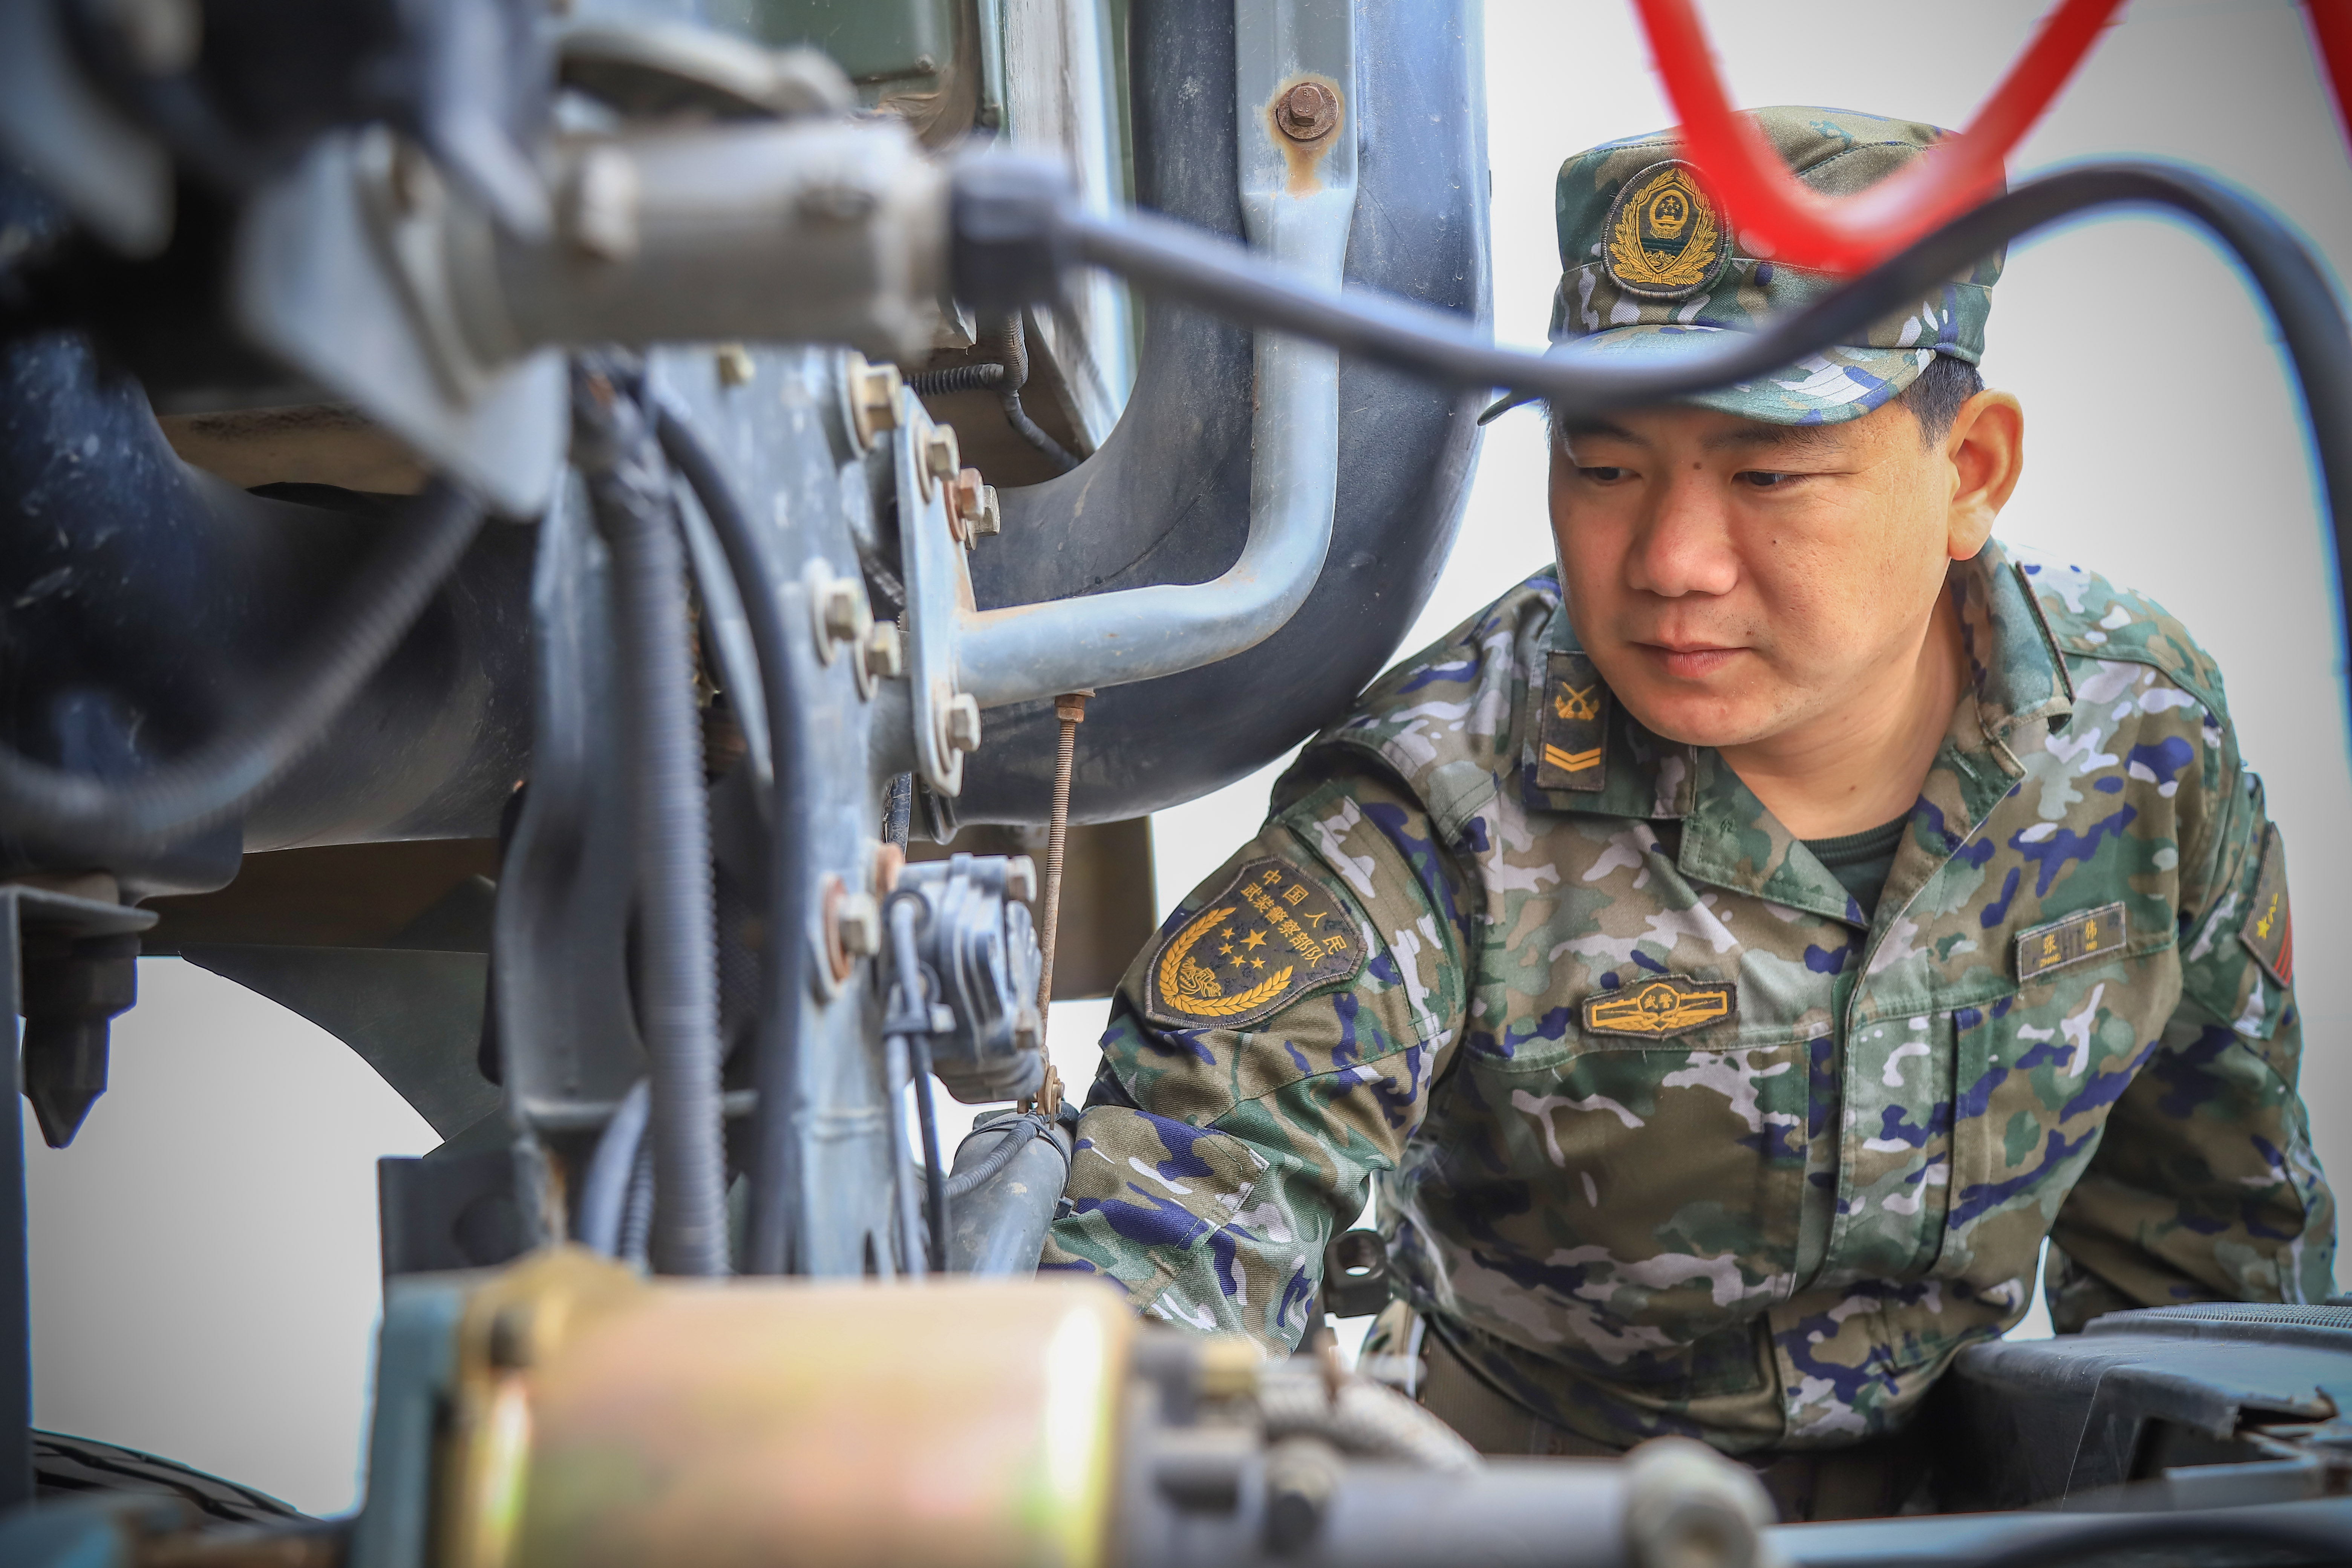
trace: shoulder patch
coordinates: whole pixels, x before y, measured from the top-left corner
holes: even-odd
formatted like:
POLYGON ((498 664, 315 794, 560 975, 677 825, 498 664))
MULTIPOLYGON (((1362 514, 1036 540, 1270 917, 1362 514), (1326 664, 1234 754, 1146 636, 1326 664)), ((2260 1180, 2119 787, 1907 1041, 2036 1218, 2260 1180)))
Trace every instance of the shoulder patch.
POLYGON ((1249 862, 1194 916, 1164 939, 1147 966, 1145 1015, 1154 1022, 1176 1027, 1244 1028, 1263 1020, 1308 992, 1351 978, 1366 957, 1364 941, 1348 910, 1315 879, 1282 858, 1269 857, 1249 862))
POLYGON ((2266 826, 2259 872, 2248 914, 2238 937, 2273 980, 2285 986, 2293 984, 2294 949, 2283 839, 2275 825, 2266 826))
POLYGON ((1703 983, 1670 974, 1588 996, 1582 1007, 1584 1027, 1591 1033, 1657 1039, 1669 1038, 1737 1016, 1737 988, 1730 983, 1703 983))
POLYGON ((1548 657, 1546 682, 1539 700, 1536 785, 1547 790, 1601 791, 1606 783, 1606 747, 1611 695, 1590 658, 1580 653, 1554 651, 1548 657))
POLYGON ((2016 937, 2017 979, 2022 984, 2055 969, 2125 947, 2127 937, 2125 904, 2118 901, 2021 931, 2016 937))

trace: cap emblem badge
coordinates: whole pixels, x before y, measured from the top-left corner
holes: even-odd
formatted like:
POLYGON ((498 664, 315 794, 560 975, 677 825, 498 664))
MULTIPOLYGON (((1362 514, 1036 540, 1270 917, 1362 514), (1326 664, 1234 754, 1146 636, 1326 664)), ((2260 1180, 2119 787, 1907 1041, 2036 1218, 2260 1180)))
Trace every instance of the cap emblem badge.
POLYGON ((1728 250, 1718 213, 1699 185, 1692 164, 1677 160, 1653 165, 1629 179, 1620 190, 1609 217, 1603 257, 1608 274, 1626 291, 1649 300, 1676 300, 1696 293, 1714 280, 1728 250))

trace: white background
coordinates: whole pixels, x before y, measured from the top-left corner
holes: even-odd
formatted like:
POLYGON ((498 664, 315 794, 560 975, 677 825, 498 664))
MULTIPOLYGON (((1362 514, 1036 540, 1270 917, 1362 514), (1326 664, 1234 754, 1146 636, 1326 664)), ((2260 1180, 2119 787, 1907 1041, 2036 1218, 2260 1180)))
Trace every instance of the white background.
MULTIPOLYGON (((43 1425, 153 1448, 329 1511, 352 1501, 376 1285, 373 1162, 431 1146, 430 1131, 340 1044, 265 1001, 173 961, 144 962, 142 1005, 117 1024, 113 1088, 67 1154, 44 1150, 31 1121, 37 1418, 43 1425)), ((2016 247, 1994 301, 1987 375, 2021 396, 2029 414, 2028 472, 2000 533, 2090 566, 2150 594, 2186 621, 2222 662, 2243 751, 2263 775, 2292 854, 2307 1057, 2303 1082, 2327 1166, 2352 1173, 2352 979, 2330 956, 2352 923, 2347 837, 2352 811, 2339 649, 2307 447, 2273 331, 2234 270, 2194 234, 2161 219, 2101 219, 2016 247)), ((2352 174, 2295 9, 2287 0, 2141 0, 2104 37, 2083 72, 2011 163, 2015 175, 2091 156, 2158 155, 2193 162, 2260 193, 2301 226, 2341 274, 2352 254, 2352 174)), ((1493 0, 1486 11, 1497 336, 1539 343, 1557 270, 1550 191, 1559 163, 1579 148, 1672 122, 1622 0, 1493 0)), ((1704 7, 1737 102, 1824 104, 1961 125, 2027 39, 2042 5, 2015 0, 1717 4, 1704 7)), ((1490 430, 1460 543, 1407 647, 1431 640, 1548 559, 1540 428, 1522 413, 1490 430)), ((1165 814, 1155 826, 1156 879, 1162 914, 1256 827, 1272 773, 1165 814)), ((1105 1007, 1097 1002, 1057 1007, 1051 1034, 1066 1079, 1087 1081, 1105 1007)))

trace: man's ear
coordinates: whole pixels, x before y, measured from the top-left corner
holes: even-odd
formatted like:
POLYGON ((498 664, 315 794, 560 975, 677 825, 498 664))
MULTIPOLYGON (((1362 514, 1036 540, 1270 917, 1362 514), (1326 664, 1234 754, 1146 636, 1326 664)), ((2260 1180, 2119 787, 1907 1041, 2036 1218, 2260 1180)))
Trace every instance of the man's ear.
POLYGON ((1973 395, 1959 409, 1942 446, 1952 486, 1948 521, 1948 553, 1954 561, 1974 558, 1990 538, 1997 517, 2015 489, 2022 470, 2023 418, 2021 402, 2010 392, 1989 390, 1973 395))

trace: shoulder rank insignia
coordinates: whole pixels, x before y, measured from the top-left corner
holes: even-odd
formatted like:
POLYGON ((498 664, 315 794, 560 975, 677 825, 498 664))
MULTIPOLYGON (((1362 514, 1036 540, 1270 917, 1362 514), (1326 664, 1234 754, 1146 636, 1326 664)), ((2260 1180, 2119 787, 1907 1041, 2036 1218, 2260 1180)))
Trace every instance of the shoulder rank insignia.
POLYGON ((1729 237, 1717 210, 1701 188, 1693 164, 1672 159, 1648 167, 1628 179, 1619 191, 1606 220, 1602 254, 1606 271, 1625 291, 1642 298, 1673 301, 1696 294, 1714 282, 1730 251, 1729 237))
POLYGON ((2294 955, 2291 912, 2288 896, 2283 839, 2275 825, 2266 827, 2258 878, 2247 917, 2239 933, 2240 940, 2271 976, 2282 985, 2293 984, 2294 955))
POLYGON ((1555 651, 1548 655, 1546 685, 1539 697, 1536 785, 1549 790, 1599 791, 1604 786, 1606 747, 1611 696, 1590 658, 1584 654, 1555 651))
POLYGON ((1654 1039, 1669 1038, 1737 1016, 1737 987, 1731 983, 1704 983, 1669 974, 1589 996, 1583 1004, 1582 1019, 1587 1032, 1654 1039))
POLYGON ((2124 903, 2115 902, 2024 930, 2016 938, 2017 976, 2021 984, 2063 966, 2122 949, 2128 939, 2124 903))
POLYGON ((1309 991, 1352 977, 1365 955, 1365 942, 1349 912, 1317 882, 1284 860, 1268 857, 1248 863, 1198 914, 1167 937, 1148 964, 1145 1015, 1157 1023, 1185 1028, 1244 1028, 1263 1020, 1309 991))

